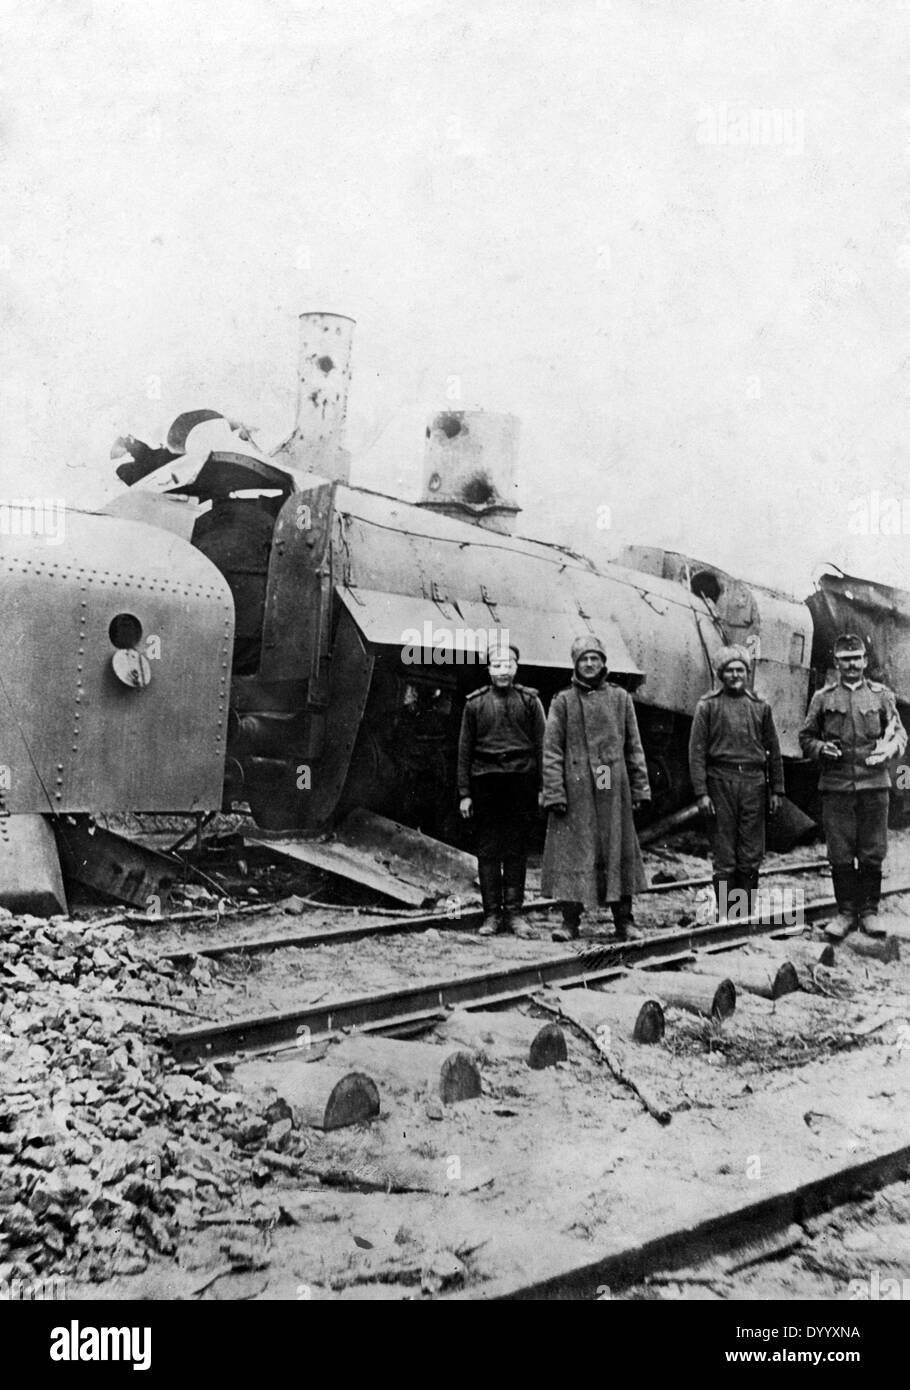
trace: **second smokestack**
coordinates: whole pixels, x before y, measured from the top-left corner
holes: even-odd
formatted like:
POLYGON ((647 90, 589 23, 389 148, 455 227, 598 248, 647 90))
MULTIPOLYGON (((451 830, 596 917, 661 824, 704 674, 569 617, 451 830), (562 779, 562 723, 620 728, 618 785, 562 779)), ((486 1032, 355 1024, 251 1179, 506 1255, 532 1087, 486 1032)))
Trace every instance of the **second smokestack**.
POLYGON ((300 327, 297 410, 294 431, 276 452, 276 458, 283 457, 299 468, 330 479, 348 483, 350 475, 350 456, 343 443, 351 368, 351 352, 355 321, 347 316, 317 312, 300 314, 300 327))

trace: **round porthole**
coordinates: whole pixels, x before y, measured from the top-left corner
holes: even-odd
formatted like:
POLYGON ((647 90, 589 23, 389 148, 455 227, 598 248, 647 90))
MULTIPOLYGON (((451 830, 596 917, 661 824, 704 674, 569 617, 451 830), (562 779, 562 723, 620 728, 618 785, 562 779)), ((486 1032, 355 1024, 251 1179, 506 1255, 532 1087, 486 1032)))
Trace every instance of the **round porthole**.
POLYGON ((694 573, 691 578, 690 585, 691 591, 697 596, 705 598, 717 603, 724 591, 717 575, 709 570, 701 570, 694 573))
POLYGON ((137 647, 142 637, 142 625, 134 615, 122 612, 114 617, 109 626, 109 637, 113 646, 121 650, 133 649, 137 647))

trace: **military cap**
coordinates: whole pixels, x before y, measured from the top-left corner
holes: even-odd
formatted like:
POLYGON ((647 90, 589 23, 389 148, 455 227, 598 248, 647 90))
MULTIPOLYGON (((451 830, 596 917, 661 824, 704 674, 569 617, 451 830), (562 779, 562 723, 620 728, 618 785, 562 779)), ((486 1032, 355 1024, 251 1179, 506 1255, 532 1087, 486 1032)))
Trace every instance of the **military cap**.
POLYGON ((502 659, 508 653, 512 653, 517 663, 520 659, 520 651, 514 644, 494 641, 488 648, 486 658, 487 664, 496 659, 502 659))
POLYGON ((862 638, 853 633, 847 633, 840 636, 835 640, 833 648, 834 656, 861 655, 867 655, 865 643, 862 638))

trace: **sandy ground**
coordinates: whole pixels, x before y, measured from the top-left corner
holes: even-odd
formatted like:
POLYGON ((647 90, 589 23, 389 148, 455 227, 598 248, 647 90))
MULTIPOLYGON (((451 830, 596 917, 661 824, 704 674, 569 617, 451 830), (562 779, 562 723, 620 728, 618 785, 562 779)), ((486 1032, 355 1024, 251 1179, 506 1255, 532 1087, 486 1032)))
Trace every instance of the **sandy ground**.
MULTIPOLYGON (((910 1077, 907 995, 910 967, 843 959, 826 981, 838 997, 790 995, 774 1003, 745 995, 732 1019, 715 1026, 670 1009, 664 1041, 655 1047, 626 1046, 622 1061, 673 1114, 671 1125, 661 1128, 597 1061, 587 1043, 571 1038, 568 1063, 536 1074, 518 1061, 486 1061, 482 1097, 433 1113, 414 1095, 384 1092, 382 1117, 361 1132, 330 1135, 332 1152, 345 1169, 383 1175, 416 1165, 419 1179, 435 1189, 429 1193, 302 1191, 298 1183, 278 1183, 297 1224, 262 1235, 262 1254, 269 1264, 256 1278, 257 1297, 412 1297, 465 1288, 483 1298, 484 1287, 531 1280, 555 1264, 567 1268, 740 1203, 906 1140, 910 1077)), ((191 1238, 177 1260, 193 1277, 170 1271, 171 1294, 196 1288, 199 1251, 191 1238)), ((248 1296, 252 1274, 225 1273, 203 1297, 248 1296)), ((720 1297, 762 1297, 751 1275, 740 1286, 728 1277, 720 1297)), ((819 1296, 841 1296, 830 1279, 819 1296)))
MULTIPOLYGON (((665 1037, 656 1046, 619 1045, 621 1062, 672 1114, 671 1124, 661 1127, 599 1061, 589 1043, 572 1035, 566 1063, 535 1073, 518 1059, 484 1058, 482 1095, 446 1108, 412 1091, 383 1086, 381 1114, 372 1123, 322 1136, 275 1127, 271 1087, 244 1088, 243 1066, 175 1067, 162 1056, 168 1100, 158 1121, 176 1144, 198 1144, 217 1171, 207 1179, 196 1160, 178 1239, 166 1251, 145 1248, 127 1273, 107 1278, 97 1257, 91 1279, 69 1274, 70 1297, 268 1299, 477 1297, 581 1263, 906 1141, 910 1074, 908 961, 886 965, 841 952, 835 969, 819 974, 821 993, 789 995, 775 1003, 744 995, 733 1018, 718 1026, 670 1008, 665 1037), (218 1115, 235 1104, 237 1114, 220 1141, 218 1115)), ((150 1051, 156 1029, 260 1012, 563 952, 541 927, 537 940, 484 939, 453 929, 208 963, 144 974, 135 992, 187 1011, 186 1015, 132 1008, 150 1051)), ((806 1249, 783 1264, 615 1290, 614 1297, 779 1297, 838 1297, 869 1267, 859 1235, 867 1215, 861 1210, 805 1237, 806 1249)), ((250 935, 339 920, 328 911, 291 917, 276 912, 221 928, 250 935)), ((135 939, 137 955, 189 941, 187 930, 141 928, 135 939)), ((661 898, 660 921, 673 927, 693 907, 691 890, 661 898)), ((892 837, 891 878, 909 877, 910 835, 892 837)), ((908 930, 907 898, 889 906, 893 924, 908 930)), ((113 987, 100 982, 107 1007, 123 1011, 113 987)), ((808 897, 828 893, 827 879, 814 874, 808 897)), ((675 872, 696 873, 706 865, 693 856, 675 872)), ((308 1065, 303 1055, 273 1062, 275 1068, 308 1065)), ((893 1208, 891 1225, 901 1229, 903 1209, 893 1208)))
MULTIPOLYGON (((517 1062, 486 1063, 482 1097, 446 1109, 437 1119, 411 1094, 385 1094, 382 1117, 369 1127, 328 1136, 338 1165, 365 1175, 415 1173, 433 1192, 340 1191, 280 1178, 275 1189, 289 1222, 257 1231, 261 1270, 225 1270, 215 1233, 189 1233, 173 1265, 153 1268, 127 1285, 131 1296, 190 1296, 214 1269, 223 1272, 201 1297, 232 1298, 428 1297, 451 1288, 482 1299, 486 1292, 573 1267, 908 1141, 910 1050, 906 1042, 908 968, 871 965, 840 972, 857 996, 845 1009, 839 1001, 792 995, 774 1004, 754 998, 720 1029, 669 1013, 667 1043, 651 1048, 627 1047, 623 1060, 673 1111, 670 1126, 659 1126, 578 1041, 570 1041, 569 1062, 536 1074, 517 1062), (893 1014, 851 1051, 844 1031, 893 1014), (779 1042, 782 1038, 797 1052, 815 1050, 817 1060, 800 1065, 779 1042)), ((712 1284, 673 1284, 629 1290, 626 1297, 780 1297, 847 1297, 849 1281, 870 1275, 869 1252, 842 1242, 838 1260, 821 1280, 808 1262, 776 1276, 763 1271, 714 1278, 712 1284)), ((92 1296, 128 1292, 122 1281, 92 1289, 92 1296)), ((837 1223, 824 1239, 838 1245, 837 1223)))

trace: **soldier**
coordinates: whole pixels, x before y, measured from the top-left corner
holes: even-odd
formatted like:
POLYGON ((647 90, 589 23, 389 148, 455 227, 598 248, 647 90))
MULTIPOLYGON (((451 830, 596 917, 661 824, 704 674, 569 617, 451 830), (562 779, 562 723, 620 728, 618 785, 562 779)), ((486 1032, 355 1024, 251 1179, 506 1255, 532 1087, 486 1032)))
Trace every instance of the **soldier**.
POLYGON ((867 656, 863 640, 852 633, 837 638, 833 649, 837 678, 814 695, 798 739, 803 753, 821 764, 822 817, 838 915, 826 930, 832 940, 841 940, 857 925, 871 937, 886 934, 878 918, 883 862, 886 855, 890 778, 886 764, 890 757, 904 753, 908 737, 898 714, 894 693, 882 684, 865 679, 867 656))
POLYGON ((484 919, 479 935, 494 935, 501 928, 525 939, 532 933, 522 914, 529 837, 537 814, 545 714, 536 690, 514 683, 520 653, 515 646, 490 647, 487 658, 490 684, 470 694, 465 705, 459 738, 458 763, 459 810, 464 819, 473 818, 484 919))
POLYGON ((752 658, 744 646, 722 647, 714 658, 719 687, 699 700, 694 714, 689 745, 690 780, 701 811, 713 818, 713 854, 714 884, 719 919, 731 918, 744 908, 747 916, 755 910, 760 867, 765 851, 766 772, 770 773, 770 815, 777 815, 784 790, 783 765, 771 707, 746 686, 752 658))
POLYGON ((457 814, 453 805, 455 786, 455 731, 452 727, 452 689, 416 681, 406 687, 402 706, 396 720, 387 728, 385 744, 400 770, 403 805, 402 820, 430 836, 443 840, 457 839, 457 814))
POLYGON ((547 721, 543 755, 543 805, 549 812, 542 871, 542 893, 562 901, 562 926, 551 933, 556 942, 577 938, 582 909, 610 902, 618 940, 640 938, 632 916, 632 895, 647 886, 633 819, 633 807, 650 799, 650 788, 633 703, 625 689, 607 683, 608 668, 604 644, 588 633, 574 642, 571 651, 574 672, 570 687, 554 696, 547 721))

